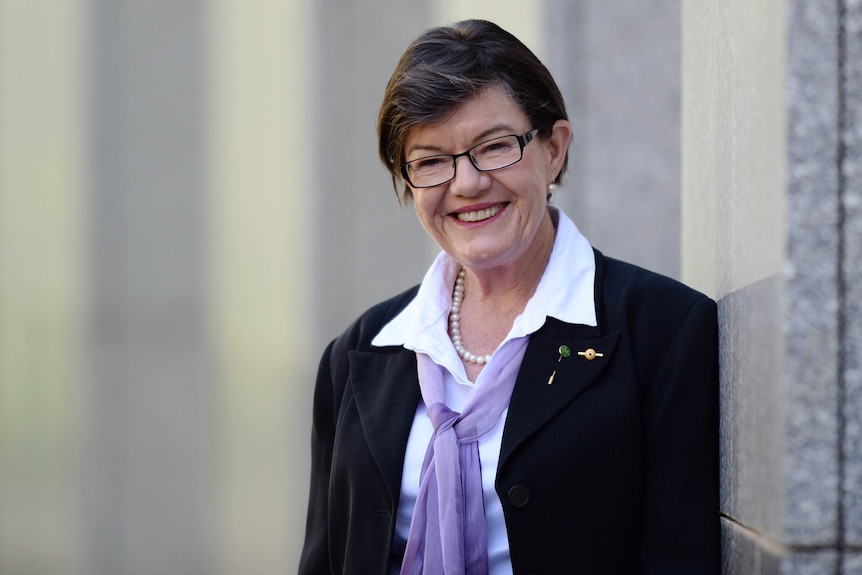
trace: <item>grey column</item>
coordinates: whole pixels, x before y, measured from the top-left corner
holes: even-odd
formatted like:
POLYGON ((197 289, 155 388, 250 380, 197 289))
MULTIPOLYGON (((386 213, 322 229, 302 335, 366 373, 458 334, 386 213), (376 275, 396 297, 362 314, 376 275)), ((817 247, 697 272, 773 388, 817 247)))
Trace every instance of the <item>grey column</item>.
POLYGON ((319 188, 316 192, 315 285, 320 297, 316 299, 318 324, 315 328, 319 348, 342 331, 362 311, 371 305, 421 281, 436 251, 417 219, 412 203, 400 208, 390 178, 377 157, 376 118, 386 85, 404 49, 423 30, 438 23, 430 21, 430 3, 396 3, 384 0, 325 0, 315 4, 319 29, 315 36, 318 71, 315 92, 318 104, 317 163, 313 168, 318 175, 319 188))
POLYGON ((680 78, 681 8, 679 0, 664 0, 651 3, 548 0, 546 9, 548 58, 546 63, 562 89, 575 135, 570 150, 569 174, 557 200, 592 243, 604 253, 676 278, 680 277, 680 164, 681 82, 680 78))
POLYGON ((207 531, 212 524, 211 477, 214 394, 204 321, 206 208, 202 174, 204 135, 201 119, 206 97, 202 91, 205 5, 194 0, 165 3, 95 0, 91 8, 93 64, 92 237, 91 303, 92 319, 89 451, 86 536, 93 575, 213 573, 207 531))

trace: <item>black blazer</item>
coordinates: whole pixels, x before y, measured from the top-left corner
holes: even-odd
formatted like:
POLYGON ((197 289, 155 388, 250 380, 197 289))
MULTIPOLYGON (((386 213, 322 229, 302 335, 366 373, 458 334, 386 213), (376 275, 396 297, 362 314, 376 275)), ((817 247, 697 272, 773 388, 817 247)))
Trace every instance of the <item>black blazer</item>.
MULTIPOLYGON (((670 279, 596 253, 595 291, 598 326, 573 325, 549 318, 541 329, 532 335, 515 385, 503 435, 495 488, 503 505, 513 567, 516 574, 711 574, 719 572, 718 459, 718 378, 716 305, 711 299, 670 279), (569 345, 573 356, 559 361, 559 346, 569 345), (575 353, 590 349, 604 355, 590 360, 575 353), (553 385, 547 382, 556 369, 553 385)), ((375 348, 369 344, 375 335, 416 296, 415 288, 370 309, 326 349, 320 364, 313 411, 311 488, 305 542, 298 573, 319 575, 331 573, 384 574, 403 549, 392 543, 406 442, 420 397, 415 354, 400 347, 375 348)))

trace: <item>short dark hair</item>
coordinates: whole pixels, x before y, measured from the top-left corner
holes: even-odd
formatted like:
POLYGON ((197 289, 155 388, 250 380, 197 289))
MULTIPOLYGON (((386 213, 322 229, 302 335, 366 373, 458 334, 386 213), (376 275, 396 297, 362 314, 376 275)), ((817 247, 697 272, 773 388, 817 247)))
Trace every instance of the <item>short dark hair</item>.
MULTIPOLYGON (((551 74, 531 50, 514 36, 497 25, 483 20, 467 20, 447 26, 429 29, 413 41, 402 56, 387 86, 378 117, 378 142, 380 159, 390 172, 399 200, 410 198, 411 192, 401 176, 405 142, 409 130, 418 125, 433 125, 443 121, 467 100, 492 87, 500 87, 524 113, 543 139, 549 138, 555 121, 568 119, 561 93, 551 74)), ((560 182, 568 161, 568 154, 556 181, 560 182)))

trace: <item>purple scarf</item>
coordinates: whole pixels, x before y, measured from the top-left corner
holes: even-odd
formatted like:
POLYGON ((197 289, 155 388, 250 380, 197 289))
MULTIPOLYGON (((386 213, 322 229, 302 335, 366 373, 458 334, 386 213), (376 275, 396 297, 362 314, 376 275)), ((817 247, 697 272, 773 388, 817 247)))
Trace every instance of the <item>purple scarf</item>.
POLYGON ((454 412, 445 405, 444 388, 444 369, 424 353, 417 353, 417 366, 422 397, 435 430, 428 447, 420 475, 420 486, 411 522, 401 575, 488 575, 487 539, 478 443, 480 437, 495 427, 504 409, 508 406, 529 337, 507 341, 495 354, 481 375, 482 383, 461 413, 454 412))

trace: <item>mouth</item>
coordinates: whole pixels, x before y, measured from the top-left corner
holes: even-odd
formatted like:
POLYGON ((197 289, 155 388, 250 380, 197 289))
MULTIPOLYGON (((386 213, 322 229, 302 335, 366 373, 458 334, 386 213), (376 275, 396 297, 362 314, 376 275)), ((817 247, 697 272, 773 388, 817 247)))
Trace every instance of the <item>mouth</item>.
POLYGON ((505 204, 497 204, 480 210, 459 212, 453 215, 460 221, 471 223, 483 221, 492 218, 505 208, 505 204))

